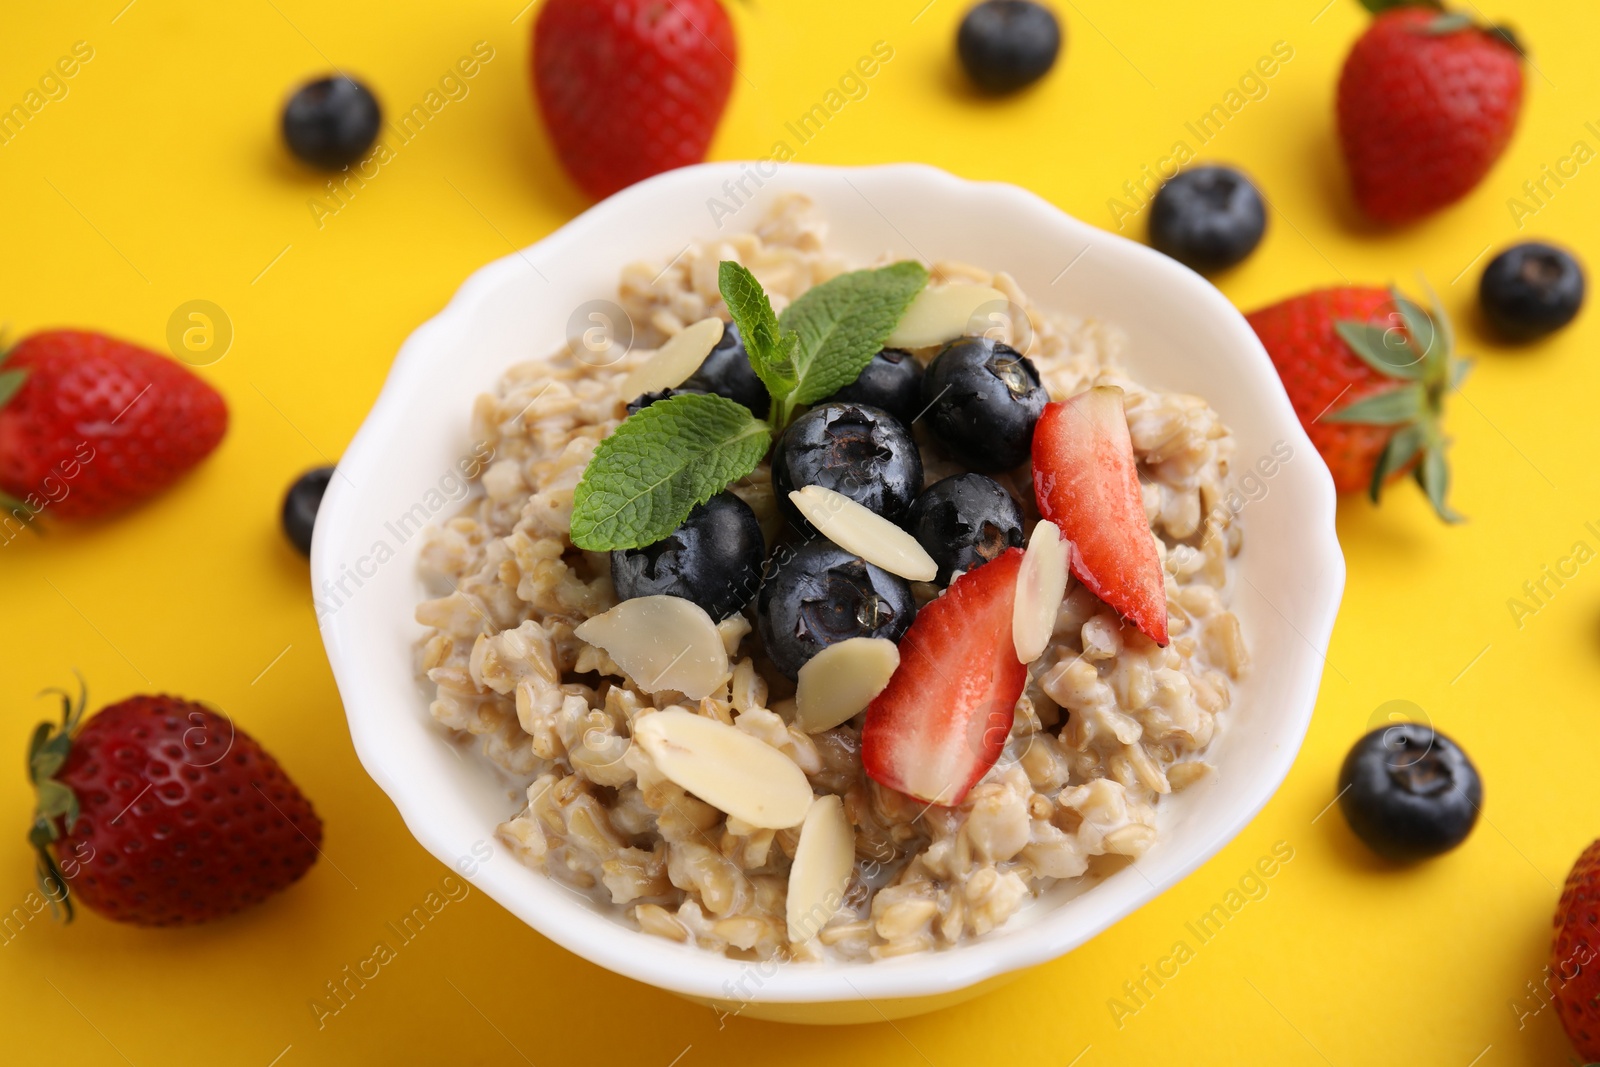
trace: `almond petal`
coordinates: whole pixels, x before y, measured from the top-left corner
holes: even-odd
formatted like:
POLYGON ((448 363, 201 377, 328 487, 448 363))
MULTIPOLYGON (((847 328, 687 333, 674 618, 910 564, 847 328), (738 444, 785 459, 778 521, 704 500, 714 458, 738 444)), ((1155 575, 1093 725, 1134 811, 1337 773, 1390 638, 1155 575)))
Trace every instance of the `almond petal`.
POLYGON ((920 348, 944 343, 969 333, 971 321, 978 310, 987 304, 998 301, 1003 308, 1008 300, 1005 294, 991 287, 966 284, 951 284, 937 288, 925 288, 914 298, 885 343, 885 347, 904 348, 920 348))
POLYGON ((724 325, 720 319, 713 317, 698 321, 682 330, 664 343, 658 351, 630 373, 619 388, 620 395, 627 401, 647 393, 679 386, 694 374, 723 335, 724 325))
POLYGON ((787 932, 791 943, 799 944, 811 939, 839 911, 855 862, 854 833, 839 796, 829 795, 816 798, 804 818, 789 875, 786 903, 787 932))
POLYGON ((676 707, 639 716, 632 735, 667 779, 730 816, 759 828, 787 829, 803 822, 814 798, 811 787, 800 767, 776 748, 733 726, 676 707))
POLYGON ((657 595, 626 600, 617 606, 580 624, 573 632, 582 640, 603 649, 644 692, 675 691, 697 701, 716 691, 730 676, 728 656, 722 637, 707 613, 693 602, 673 596, 657 595))
POLYGON ((894 642, 883 638, 855 637, 826 647, 800 668, 797 681, 795 724, 809 734, 834 728, 862 711, 887 685, 900 661, 899 651, 894 642))
POLYGON ((810 485, 789 493, 789 498, 806 519, 834 544, 889 572, 912 581, 931 581, 937 576, 938 568, 934 560, 909 533, 864 506, 837 492, 817 485, 810 485))
POLYGON ((1067 584, 1069 544, 1060 535, 1059 529, 1050 521, 1040 521, 1032 532, 1018 573, 1013 620, 1013 640, 1019 660, 1026 665, 1041 656, 1048 646, 1067 584))

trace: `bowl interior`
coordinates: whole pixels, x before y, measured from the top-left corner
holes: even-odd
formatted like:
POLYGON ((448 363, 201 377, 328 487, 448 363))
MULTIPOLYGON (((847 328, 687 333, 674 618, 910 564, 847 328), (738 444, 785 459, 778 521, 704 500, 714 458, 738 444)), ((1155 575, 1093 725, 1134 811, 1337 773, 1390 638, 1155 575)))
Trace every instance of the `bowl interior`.
POLYGON ((1310 719, 1343 580, 1343 563, 1334 534, 1332 480, 1301 429, 1254 333, 1222 295, 1192 272, 1149 249, 1085 225, 1017 187, 967 182, 928 167, 905 165, 855 169, 722 163, 660 175, 600 204, 542 242, 475 273, 448 307, 406 341, 379 399, 342 460, 317 522, 312 570, 319 619, 360 758, 423 845, 545 936, 610 969, 688 995, 784 1003, 934 995, 1059 955, 1102 930, 1196 868, 1240 831, 1286 775, 1310 719), (1219 772, 1162 805, 1161 838, 1140 861, 1097 882, 1049 891, 991 935, 930 957, 778 967, 751 989, 751 966, 630 930, 582 896, 522 865, 494 839, 494 829, 521 801, 475 752, 450 741, 428 716, 428 690, 413 678, 414 606, 425 594, 415 568, 422 527, 453 515, 465 494, 457 466, 471 451, 468 416, 473 402, 513 362, 544 357, 562 345, 570 316, 587 301, 614 297, 619 271, 630 260, 669 261, 688 241, 750 229, 777 192, 810 194, 830 221, 830 245, 848 257, 954 258, 1010 272, 1035 302, 1051 310, 1110 321, 1129 334, 1129 367, 1146 384, 1205 395, 1235 433, 1244 540, 1232 597, 1254 659, 1209 756, 1219 772), (471 857, 488 842, 495 858, 480 866, 471 857), (745 193, 730 198, 724 184, 742 179, 745 193))

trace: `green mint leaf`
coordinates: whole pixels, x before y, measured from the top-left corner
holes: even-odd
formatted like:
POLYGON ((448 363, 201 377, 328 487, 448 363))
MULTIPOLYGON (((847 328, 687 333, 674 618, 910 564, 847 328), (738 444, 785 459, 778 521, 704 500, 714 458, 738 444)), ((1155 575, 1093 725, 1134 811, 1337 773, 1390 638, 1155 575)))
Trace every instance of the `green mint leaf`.
POLYGON ((584 550, 599 551, 644 547, 672 534, 694 508, 755 469, 769 449, 772 434, 768 424, 756 418, 741 404, 712 394, 683 394, 652 404, 625 420, 596 450, 575 491, 571 531, 573 543, 584 550))
POLYGON ((919 262, 903 261, 882 268, 845 273, 809 290, 788 307, 778 320, 783 330, 798 334, 798 349, 794 356, 797 384, 788 404, 813 404, 854 381, 883 345, 913 299, 927 284, 928 272, 919 262))
POLYGON ((795 340, 782 336, 778 320, 760 283, 748 269, 733 261, 721 261, 719 268, 719 290, 739 331, 754 371, 774 398, 793 392, 797 379, 793 359, 795 340))

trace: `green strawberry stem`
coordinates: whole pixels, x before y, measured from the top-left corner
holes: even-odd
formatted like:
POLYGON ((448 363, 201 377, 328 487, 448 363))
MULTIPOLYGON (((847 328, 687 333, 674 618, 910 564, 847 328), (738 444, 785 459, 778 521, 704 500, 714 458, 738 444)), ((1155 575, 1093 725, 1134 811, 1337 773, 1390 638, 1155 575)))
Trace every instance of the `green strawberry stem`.
POLYGON ((62 704, 61 722, 57 727, 46 721, 36 725, 29 746, 27 767, 29 779, 36 788, 38 797, 28 838, 36 851, 36 877, 41 890, 50 902, 53 916, 69 923, 74 915, 66 879, 49 847, 60 839, 64 830, 70 833, 79 816, 79 800, 71 788, 54 777, 64 764, 70 749, 72 735, 83 716, 87 702, 87 685, 79 675, 80 692, 76 701, 65 690, 51 689, 39 695, 58 695, 62 704))
POLYGON ((1378 503, 1384 485, 1394 474, 1409 469, 1441 519, 1449 524, 1465 521, 1447 502, 1450 479, 1446 453, 1450 440, 1443 431, 1442 418, 1446 395, 1460 385, 1471 364, 1454 356, 1454 330, 1430 287, 1431 314, 1394 288, 1390 289, 1404 328, 1400 330, 1386 323, 1342 321, 1335 326, 1353 353, 1372 369, 1396 382, 1396 387, 1357 399, 1325 417, 1330 422, 1395 427, 1374 468, 1369 486, 1370 499, 1378 503))
MULTIPOLYGON (((4 332, 0 330, 0 409, 15 397, 27 380, 28 369, 5 369, 4 364, 12 352, 4 336, 4 332)), ((28 528, 38 532, 38 526, 31 520, 41 509, 0 490, 0 510, 22 519, 28 528)))
POLYGON ((1439 12, 1438 16, 1421 31, 1432 36, 1443 36, 1476 26, 1496 38, 1521 56, 1526 56, 1527 52, 1520 39, 1511 27, 1500 24, 1479 23, 1470 13, 1446 10, 1441 0, 1359 0, 1370 13, 1377 15, 1387 11, 1407 7, 1420 7, 1439 12))

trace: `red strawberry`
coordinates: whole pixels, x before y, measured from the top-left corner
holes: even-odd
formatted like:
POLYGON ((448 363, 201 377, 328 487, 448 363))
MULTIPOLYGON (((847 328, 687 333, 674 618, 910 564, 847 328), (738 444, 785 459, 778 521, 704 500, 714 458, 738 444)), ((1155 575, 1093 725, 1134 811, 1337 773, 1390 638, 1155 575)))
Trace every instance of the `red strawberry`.
POLYGON ((1451 523, 1461 519, 1446 503, 1449 480, 1441 418, 1445 394, 1458 385, 1470 365, 1453 357, 1450 324, 1436 305, 1431 315, 1395 290, 1349 287, 1311 291, 1246 316, 1271 357, 1298 417, 1327 466, 1340 493, 1367 489, 1376 503, 1385 483, 1410 470, 1442 519, 1451 523))
POLYGON ((538 101, 558 156, 574 180, 593 197, 602 198, 646 177, 703 160, 730 92, 738 50, 729 17, 718 0, 547 0, 536 19, 533 46, 533 78, 538 101))
POLYGON ((1022 549, 1013 548, 956 579, 941 596, 924 606, 899 643, 901 661, 885 689, 868 706, 860 745, 863 766, 873 780, 930 804, 957 805, 997 760, 1011 729, 1016 704, 1026 683, 1026 667, 1019 662, 1012 639, 1012 620, 1022 549))
POLYGON ((1032 447, 1034 489, 1042 517, 1056 524, 1071 546, 1071 572, 1088 589, 1162 647, 1168 641, 1165 575, 1145 511, 1120 388, 1099 387, 1047 406, 1036 427, 1032 447))
POLYGON ((229 417, 220 393, 177 361, 133 345, 90 332, 54 331, 36 334, 20 341, 0 360, 0 507, 21 519, 26 513, 45 511, 64 519, 91 519, 119 510, 159 493, 209 454, 225 434, 229 417))
POLYGON ((1552 991, 1557 1014, 1576 1051, 1587 1060, 1600 1060, 1600 839, 1584 850, 1569 873, 1554 915, 1554 934, 1549 969, 1557 983, 1552 991))
POLYGON ((75 702, 63 692, 63 724, 39 723, 30 746, 29 773, 39 793, 30 838, 38 851, 40 886, 71 915, 71 895, 112 920, 151 926, 191 924, 225 916, 276 893, 300 878, 316 862, 323 828, 310 803, 269 754, 229 720, 202 705, 169 696, 137 696, 104 709, 77 729, 87 694, 75 702))
POLYGON ((1340 140, 1360 208, 1375 221, 1391 225, 1411 222, 1462 198, 1481 181, 1508 144, 1519 115, 1523 93, 1522 58, 1509 31, 1476 27, 1467 15, 1443 12, 1434 7, 1405 6, 1380 13, 1355 45, 1345 63, 1338 86, 1337 113, 1340 140))

